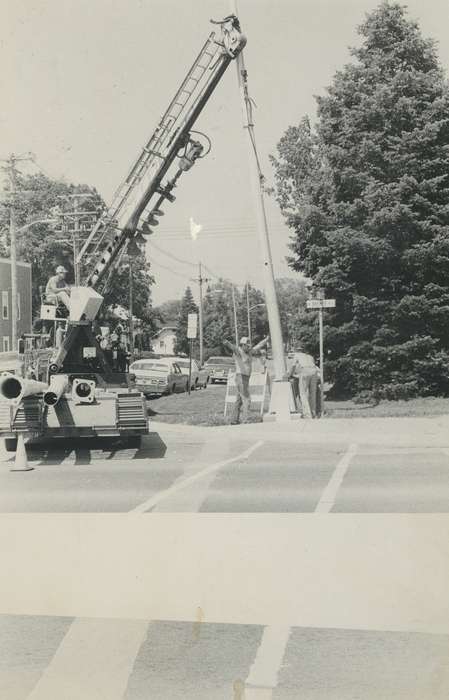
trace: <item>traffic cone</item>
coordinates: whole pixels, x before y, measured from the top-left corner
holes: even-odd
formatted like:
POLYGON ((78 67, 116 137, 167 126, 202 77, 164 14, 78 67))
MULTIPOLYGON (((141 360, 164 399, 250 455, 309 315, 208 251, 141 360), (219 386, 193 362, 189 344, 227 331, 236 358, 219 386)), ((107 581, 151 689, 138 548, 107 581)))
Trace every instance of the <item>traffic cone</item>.
POLYGON ((17 440, 17 446, 16 450, 14 466, 9 471, 28 471, 33 470, 33 467, 29 466, 28 462, 26 449, 23 434, 19 434, 17 440))

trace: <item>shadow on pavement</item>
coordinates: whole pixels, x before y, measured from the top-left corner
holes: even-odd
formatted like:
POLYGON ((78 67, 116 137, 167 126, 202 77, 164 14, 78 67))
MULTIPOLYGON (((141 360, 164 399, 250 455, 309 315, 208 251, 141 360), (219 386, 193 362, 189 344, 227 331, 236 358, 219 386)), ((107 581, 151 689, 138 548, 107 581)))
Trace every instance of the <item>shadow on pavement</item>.
POLYGON ((96 461, 147 459, 159 459, 165 456, 167 446, 157 432, 151 432, 142 438, 140 446, 132 446, 117 438, 98 438, 82 439, 78 438, 32 441, 27 444, 27 453, 30 460, 39 461, 43 464, 52 465, 62 464, 66 459, 74 457, 74 464, 79 466, 91 464, 96 461))

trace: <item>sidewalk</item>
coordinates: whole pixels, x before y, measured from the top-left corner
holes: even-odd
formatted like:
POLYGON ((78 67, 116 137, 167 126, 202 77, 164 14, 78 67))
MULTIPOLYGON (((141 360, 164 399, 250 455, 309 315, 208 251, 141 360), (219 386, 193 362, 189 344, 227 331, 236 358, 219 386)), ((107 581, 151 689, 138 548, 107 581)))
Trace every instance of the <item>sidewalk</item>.
POLYGON ((156 430, 160 435, 198 437, 208 440, 229 440, 245 438, 259 440, 306 443, 360 443, 366 445, 385 447, 449 447, 449 415, 423 418, 412 417, 388 418, 357 418, 333 420, 324 418, 319 420, 293 420, 289 422, 271 422, 213 427, 163 423, 152 420, 150 424, 150 430, 156 430))

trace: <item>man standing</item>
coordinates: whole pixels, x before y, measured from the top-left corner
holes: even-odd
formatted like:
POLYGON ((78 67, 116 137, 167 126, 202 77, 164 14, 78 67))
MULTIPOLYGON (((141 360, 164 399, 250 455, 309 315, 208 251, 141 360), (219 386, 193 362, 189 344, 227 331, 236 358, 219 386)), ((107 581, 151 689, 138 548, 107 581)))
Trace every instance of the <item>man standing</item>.
POLYGON ((67 271, 63 266, 58 266, 56 269, 56 274, 48 279, 45 294, 49 301, 61 301, 70 310, 70 289, 67 285, 65 278, 67 271))
POLYGON ((247 422, 249 417, 250 404, 251 402, 249 388, 249 384, 252 368, 252 356, 258 353, 261 348, 268 342, 268 336, 252 348, 248 337, 241 337, 238 347, 225 339, 224 344, 232 351, 235 361, 236 373, 235 377, 237 394, 233 424, 240 424, 240 411, 243 406, 243 422, 247 422))
POLYGON ((64 338, 65 334, 65 330, 64 325, 62 322, 58 322, 55 334, 55 348, 59 349, 62 345, 64 338))
POLYGON ((293 363, 290 372, 290 378, 294 380, 294 384, 293 391, 295 395, 295 402, 299 391, 299 395, 303 416, 305 418, 316 418, 316 402, 318 382, 318 375, 319 371, 312 356, 302 351, 301 346, 298 346, 293 359, 293 363))

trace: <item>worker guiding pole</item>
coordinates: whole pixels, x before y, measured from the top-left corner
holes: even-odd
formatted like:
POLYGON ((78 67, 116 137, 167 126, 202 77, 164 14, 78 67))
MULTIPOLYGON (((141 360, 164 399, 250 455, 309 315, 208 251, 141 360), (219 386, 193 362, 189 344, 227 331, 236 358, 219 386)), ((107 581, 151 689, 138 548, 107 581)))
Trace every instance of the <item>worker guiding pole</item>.
MULTIPOLYGON (((258 156, 254 128, 252 102, 249 94, 247 73, 242 50, 236 57, 236 62, 243 117, 243 127, 247 134, 247 142, 255 209, 257 216, 257 226, 262 257, 264 276, 264 286, 267 312, 274 363, 274 379, 272 387, 270 406, 270 413, 274 415, 276 420, 290 420, 290 414, 294 406, 294 402, 290 383, 287 379, 287 370, 282 335, 280 317, 276 293, 271 251, 262 185, 263 179, 258 156)), ((231 13, 238 18, 236 0, 230 0, 231 13)))

